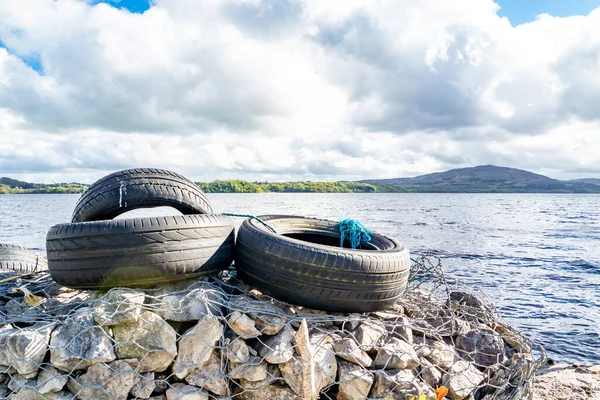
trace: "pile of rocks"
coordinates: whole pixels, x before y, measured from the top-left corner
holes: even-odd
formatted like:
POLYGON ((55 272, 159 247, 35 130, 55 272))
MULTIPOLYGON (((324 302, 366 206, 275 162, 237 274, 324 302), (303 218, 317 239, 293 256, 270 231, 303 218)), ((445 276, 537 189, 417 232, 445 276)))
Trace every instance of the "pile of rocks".
POLYGON ((244 287, 210 278, 185 287, 173 285, 151 290, 113 289, 106 293, 72 293, 70 297, 46 299, 34 306, 12 299, 0 311, 0 397, 14 399, 102 399, 106 398, 183 399, 231 398, 251 400, 332 398, 354 400, 370 398, 407 399, 424 395, 427 400, 439 399, 434 389, 443 385, 449 390, 445 398, 452 399, 517 398, 527 391, 534 363, 530 347, 520 334, 490 318, 490 311, 477 297, 456 291, 444 302, 424 292, 410 290, 401 301, 389 310, 367 314, 326 313, 281 303, 244 287), (38 321, 32 321, 29 311, 37 313, 38 321), (20 314, 10 313, 17 306, 22 307, 20 314), (56 313, 57 304, 66 314, 56 313))

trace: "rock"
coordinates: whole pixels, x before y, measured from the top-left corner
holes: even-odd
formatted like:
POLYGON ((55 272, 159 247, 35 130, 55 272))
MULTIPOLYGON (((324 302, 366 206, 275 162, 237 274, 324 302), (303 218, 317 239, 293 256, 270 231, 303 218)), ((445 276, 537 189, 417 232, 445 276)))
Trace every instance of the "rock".
POLYGON ((249 361, 250 355, 250 351, 249 347, 243 339, 229 332, 226 336, 224 343, 225 347, 225 356, 230 362, 237 363, 245 363, 249 361))
POLYGON ((338 378, 339 386, 337 400, 362 400, 367 398, 374 381, 374 377, 373 373, 355 364, 342 361, 338 361, 338 378))
POLYGON ((20 389, 17 393, 13 394, 8 398, 11 400, 71 400, 74 398, 72 393, 66 391, 56 392, 52 392, 41 395, 33 388, 27 387, 20 389))
POLYGON ((185 332, 178 341, 178 352, 173 369, 175 375, 180 379, 184 379, 192 369, 200 369, 209 359, 213 351, 214 346, 218 343, 223 333, 223 326, 215 316, 206 315, 198 321, 196 325, 185 332))
POLYGON ((123 323, 134 322, 139 318, 145 298, 144 292, 121 288, 113 288, 105 295, 93 302, 93 316, 97 324, 101 326, 118 325, 123 323))
POLYGON ((181 383, 174 383, 166 392, 166 400, 208 400, 208 397, 206 393, 202 392, 199 388, 181 383))
POLYGON ((447 387, 449 391, 447 397, 451 400, 462 400, 468 396, 483 382, 487 375, 480 371, 472 364, 463 360, 461 360, 454 363, 447 374, 444 374, 443 381, 443 385, 447 387))
POLYGON ((272 301, 267 299, 261 300, 255 300, 247 296, 239 296, 234 300, 232 302, 236 308, 246 313, 255 323, 256 328, 264 335, 275 335, 286 325, 287 320, 285 311, 271 302, 272 301))
POLYGON ((351 332, 357 329, 360 324, 365 320, 364 316, 360 314, 352 313, 354 314, 349 314, 342 323, 340 328, 344 331, 351 332))
POLYGON ((29 308, 28 305, 24 304, 23 300, 21 298, 17 299, 12 299, 7 302, 4 307, 4 312, 7 316, 12 317, 17 317, 21 316, 26 313, 29 308))
POLYGON ((367 352, 376 351, 386 340, 388 333, 384 325, 371 321, 365 321, 356 329, 356 339, 359 346, 362 350, 367 352))
POLYGON ((161 293, 155 301, 157 304, 155 312, 166 320, 181 322, 198 320, 207 315, 221 315, 221 305, 226 302, 226 294, 217 288, 204 281, 199 281, 190 285, 186 283, 182 284, 169 284, 162 287, 161 293))
POLYGON ((396 338, 401 339, 411 344, 413 343, 413 335, 412 330, 409 326, 408 319, 402 315, 395 323, 388 326, 388 335, 396 338))
POLYGON ((9 381, 7 386, 11 391, 15 392, 19 391, 22 387, 35 387, 35 382, 33 379, 25 377, 21 375, 17 374, 12 374, 9 381))
POLYGON ((0 365, 13 367, 20 375, 29 375, 33 378, 37 373, 38 367, 42 362, 46 354, 51 333, 56 324, 38 323, 30 327, 22 328, 11 327, 0 331, 0 365))
MULTIPOLYGON (((337 364, 332 344, 328 343, 327 344, 316 346, 313 353, 312 364, 314 366, 313 379, 313 387, 317 396, 324 387, 335 382, 337 371, 337 364)), ((285 363, 279 365, 281 373, 286 382, 295 393, 302 396, 303 369, 300 357, 296 357, 285 363)))
POLYGON ((255 321, 250 318, 245 314, 235 311, 230 315, 228 319, 228 323, 231 328, 236 334, 244 339, 254 338, 262 334, 256 329, 256 325, 255 321))
POLYGON ((455 291, 450 293, 449 298, 451 302, 456 304, 473 308, 481 310, 485 310, 486 308, 484 301, 475 295, 470 293, 464 292, 455 291))
POLYGON ((185 379, 189 384, 209 391, 218 396, 223 396, 227 395, 229 391, 228 386, 228 380, 222 369, 221 356, 219 350, 211 351, 211 354, 209 360, 203 364, 202 368, 193 368, 185 378, 185 379))
POLYGON ((243 379, 239 379, 239 387, 250 390, 256 390, 264 388, 274 383, 281 375, 278 365, 267 365, 267 376, 265 379, 258 381, 250 381, 243 379))
POLYGON ((155 372, 146 372, 148 373, 136 374, 134 380, 134 384, 130 392, 134 396, 138 398, 142 398, 146 399, 150 397, 156 387, 156 383, 154 382, 155 376, 155 372))
POLYGON ((269 364, 280 364, 289 361, 294 355, 294 347, 292 343, 296 334, 290 327, 286 327, 276 334, 265 338, 259 348, 259 355, 265 359, 269 364))
POLYGON ((62 390, 66 384, 69 379, 69 376, 60 372, 52 366, 45 365, 42 369, 40 369, 37 381, 37 388, 40 394, 45 394, 53 392, 58 392, 62 390))
POLYGON ((363 367, 370 367, 373 361, 367 353, 361 350, 355 340, 351 337, 338 339, 333 343, 333 347, 336 355, 337 356, 343 359, 359 365, 363 367))
POLYGON ((229 374, 232 379, 244 379, 247 381, 254 382, 261 381, 267 378, 268 374, 268 370, 266 362, 262 361, 259 357, 252 356, 248 363, 243 364, 229 363, 229 374))
POLYGON ((439 386, 441 382, 442 378, 442 371, 436 366, 435 366, 425 359, 423 358, 419 361, 421 361, 421 368, 419 376, 425 383, 434 388, 439 386))
POLYGON ((583 372, 581 368, 576 368, 562 364, 556 364, 548 368, 539 371, 534 379, 534 387, 533 400, 595 400, 600 399, 600 375, 592 372, 600 370, 600 369, 587 368, 588 372, 583 372))
POLYGON ((115 360, 116 356, 113 350, 112 341, 102 328, 94 325, 91 308, 85 308, 78 314, 71 317, 65 322, 61 324, 52 332, 50 342, 50 360, 51 364, 60 370, 67 372, 84 369, 93 364, 100 362, 110 362, 115 360))
POLYGON ((270 385, 265 387, 260 390, 247 390, 239 391, 235 398, 237 400, 301 400, 301 397, 297 396, 291 389, 284 387, 274 385, 270 385))
POLYGON ((79 400, 94 400, 106 398, 127 399, 128 394, 133 387, 136 373, 135 369, 125 361, 121 360, 117 360, 107 364, 99 363, 91 365, 84 374, 70 380, 67 385, 70 391, 75 394, 79 400))
POLYGON ((386 343, 386 344, 378 349, 374 364, 377 367, 387 369, 411 369, 416 368, 419 364, 419 357, 411 345, 405 341, 392 337, 386 343))
POLYGON ((155 373, 154 383, 155 385, 155 389, 153 393, 158 394, 164 394, 166 391, 170 386, 168 382, 170 376, 172 375, 170 371, 166 371, 168 372, 163 372, 155 373))
POLYGON ((176 342, 177 334, 169 324, 156 314, 148 311, 145 311, 140 314, 140 318, 136 321, 131 322, 119 325, 113 327, 113 334, 116 342, 115 346, 117 355, 122 359, 134 358, 140 360, 139 372, 147 372, 154 371, 161 372, 168 368, 177 354, 177 349, 176 342))
POLYGON ((396 370, 382 371, 375 371, 374 381, 369 398, 379 398, 389 400, 400 400, 405 398, 404 394, 408 394, 415 395, 415 387, 414 383, 416 379, 412 372, 407 370, 396 370))
POLYGON ((504 342, 501 336, 494 331, 489 329, 484 329, 480 330, 473 330, 464 335, 458 336, 456 340, 456 347, 462 351, 463 357, 467 360, 471 361, 480 366, 489 366, 503 363, 506 359, 504 342))
POLYGON ((432 364, 447 370, 457 361, 459 360, 454 348, 440 341, 420 337, 415 339, 416 341, 414 348, 418 356, 426 358, 432 364))

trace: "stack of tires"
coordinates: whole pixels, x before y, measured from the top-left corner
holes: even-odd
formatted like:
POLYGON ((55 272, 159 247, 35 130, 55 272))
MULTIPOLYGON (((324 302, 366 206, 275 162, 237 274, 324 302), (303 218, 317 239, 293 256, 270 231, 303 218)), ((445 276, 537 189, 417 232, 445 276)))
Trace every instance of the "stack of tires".
POLYGON ((212 206, 197 185, 180 175, 168 171, 155 169, 134 169, 113 173, 92 184, 76 204, 71 223, 52 226, 47 235, 48 266, 52 277, 60 284, 79 289, 99 289, 120 286, 147 286, 215 274, 229 267, 234 259, 238 276, 246 283, 275 298, 306 307, 337 312, 360 312, 381 310, 395 303, 406 288, 410 266, 409 251, 397 240, 373 233, 370 241, 358 249, 350 248, 349 242, 340 247, 340 233, 337 222, 293 216, 265 216, 247 219, 242 223, 234 246, 234 225, 228 216, 214 213, 212 206), (133 209, 169 205, 184 214, 180 216, 112 219, 125 212, 133 209))
POLYGON ((92 184, 75 205, 71 223, 55 225, 48 232, 46 245, 49 270, 54 280, 61 285, 82 289, 101 289, 119 286, 150 286, 162 283, 184 280, 218 273, 232 265, 234 250, 234 225, 229 217, 213 213, 212 205, 197 185, 179 174, 159 169, 144 168, 126 170, 113 173, 92 184), (113 219, 126 211, 157 206, 169 206, 178 210, 184 215, 119 219, 113 219))

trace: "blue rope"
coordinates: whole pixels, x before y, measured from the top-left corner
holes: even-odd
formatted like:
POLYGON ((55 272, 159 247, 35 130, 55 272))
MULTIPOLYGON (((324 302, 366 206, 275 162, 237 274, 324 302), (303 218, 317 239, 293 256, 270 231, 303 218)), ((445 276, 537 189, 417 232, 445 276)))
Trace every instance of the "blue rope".
POLYGON ((276 234, 277 234, 276 230, 271 226, 260 218, 253 215, 247 214, 226 213, 222 213, 220 214, 232 217, 237 217, 250 218, 255 219, 270 230, 272 232, 276 234))
POLYGON ((355 249, 359 247, 363 243, 369 242, 371 238, 370 234, 373 232, 367 228, 361 223, 355 220, 351 219, 345 219, 340 222, 338 226, 341 234, 340 239, 340 247, 343 247, 343 244, 346 237, 348 237, 352 248, 355 249))

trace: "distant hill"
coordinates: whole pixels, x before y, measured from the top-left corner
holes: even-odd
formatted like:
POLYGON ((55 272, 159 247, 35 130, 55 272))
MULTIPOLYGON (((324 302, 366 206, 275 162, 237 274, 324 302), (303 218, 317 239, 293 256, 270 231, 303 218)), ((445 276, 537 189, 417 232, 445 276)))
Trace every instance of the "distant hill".
POLYGON ((570 180, 570 182, 576 182, 585 183, 589 184, 596 185, 600 186, 600 179, 598 178, 584 178, 582 179, 578 179, 570 180))
MULTIPOLYGON (((294 182, 251 182, 240 180, 218 180, 206 183, 198 182, 198 186, 207 193, 227 193, 300 192, 325 193, 365 193, 432 192, 497 193, 600 193, 600 179, 587 179, 572 181, 561 181, 523 170, 489 165, 457 169, 409 178, 380 179, 359 181, 315 182, 302 181, 294 182)), ((87 189, 88 185, 77 183, 43 184, 31 183, 3 177, 0 180, 0 194, 43 193, 81 193, 87 189)))
POLYGON ((33 194, 56 193, 81 193, 87 189, 87 185, 76 183, 41 184, 37 183, 31 183, 6 177, 0 177, 0 194, 33 194))
POLYGON ((365 180, 366 183, 382 185, 394 185, 411 192, 458 192, 481 193, 600 193, 600 186, 584 182, 561 181, 527 171, 513 168, 501 167, 490 165, 456 169, 409 178, 402 178, 371 180, 365 180))

